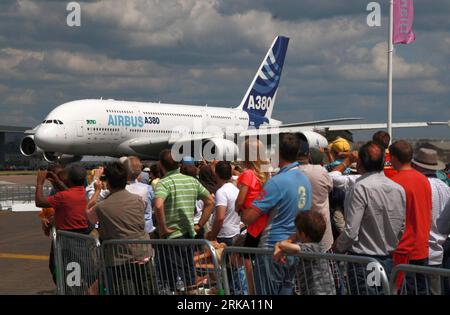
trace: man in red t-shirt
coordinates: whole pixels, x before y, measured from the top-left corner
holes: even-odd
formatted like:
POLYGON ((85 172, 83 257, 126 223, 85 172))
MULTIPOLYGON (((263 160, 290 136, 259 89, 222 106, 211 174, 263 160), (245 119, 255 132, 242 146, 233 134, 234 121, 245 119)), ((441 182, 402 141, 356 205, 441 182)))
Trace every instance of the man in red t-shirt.
POLYGON ((57 230, 62 230, 80 232, 85 232, 84 230, 88 229, 89 225, 85 212, 87 203, 85 189, 84 187, 86 175, 86 170, 81 166, 77 164, 68 166, 65 170, 68 177, 67 189, 60 191, 49 197, 44 196, 43 191, 43 186, 47 176, 47 171, 39 171, 37 175, 37 180, 35 200, 36 206, 42 208, 54 207, 55 213, 55 226, 57 230))
MULTIPOLYGON (((406 216, 405 229, 394 254, 394 264, 405 263, 424 266, 428 264, 429 246, 429 240, 432 216, 432 202, 431 187, 428 179, 424 175, 412 168, 411 162, 413 155, 413 148, 409 143, 403 140, 399 140, 390 146, 391 164, 398 172, 392 179, 404 188, 406 195, 406 216)), ((421 282, 418 278, 416 289, 421 290, 421 282)))
MULTIPOLYGON (((57 230, 63 230, 85 234, 89 234, 93 228, 88 222, 86 214, 86 209, 87 203, 84 185, 86 176, 86 170, 81 166, 77 164, 67 166, 64 170, 67 176, 67 183, 65 182, 67 189, 62 190, 49 197, 44 196, 43 186, 47 177, 47 171, 39 171, 37 175, 37 180, 35 198, 36 207, 45 208, 53 208, 55 212, 54 215, 54 225, 57 230)), ((54 255, 53 243, 52 243, 49 260, 49 267, 52 274, 54 282, 56 282, 54 255)))

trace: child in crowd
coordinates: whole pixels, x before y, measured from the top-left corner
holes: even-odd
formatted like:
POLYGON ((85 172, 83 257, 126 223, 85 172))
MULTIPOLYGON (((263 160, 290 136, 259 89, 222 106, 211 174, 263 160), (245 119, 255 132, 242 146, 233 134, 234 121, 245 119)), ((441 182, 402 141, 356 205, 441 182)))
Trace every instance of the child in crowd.
POLYGON ((221 161, 215 166, 215 171, 218 183, 220 187, 217 191, 215 197, 215 208, 212 221, 212 230, 206 234, 206 239, 211 240, 216 240, 220 243, 224 243, 231 247, 234 237, 240 234, 240 218, 238 214, 235 210, 235 202, 238 195, 239 191, 231 182, 232 176, 232 168, 229 162, 221 161))
MULTIPOLYGON (((295 220, 295 224, 297 231, 296 235, 293 235, 290 239, 276 243, 274 253, 274 259, 278 262, 282 263, 286 260, 286 255, 303 252, 318 253, 322 253, 321 249, 320 242, 325 232, 326 226, 325 220, 321 214, 308 210, 299 212, 295 220)), ((299 283, 300 295, 336 295, 335 285, 330 266, 328 261, 312 258, 298 258, 301 259, 296 265, 296 271, 299 283)))
MULTIPOLYGON (((351 151, 351 147, 349 142, 343 138, 339 137, 333 141, 326 150, 328 159, 330 164, 324 165, 328 172, 332 172, 334 168, 342 163, 345 157, 349 155, 351 151)), ((343 172, 344 175, 347 175, 351 173, 351 170, 348 166, 343 172)))

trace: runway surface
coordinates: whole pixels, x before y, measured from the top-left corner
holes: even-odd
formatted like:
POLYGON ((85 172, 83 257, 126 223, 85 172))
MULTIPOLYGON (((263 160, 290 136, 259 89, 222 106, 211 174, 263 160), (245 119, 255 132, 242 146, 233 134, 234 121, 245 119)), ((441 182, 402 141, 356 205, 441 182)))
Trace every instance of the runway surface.
POLYGON ((48 267, 48 255, 50 247, 50 239, 43 234, 38 217, 36 212, 14 213, 10 211, 0 211, 0 294, 55 294, 55 286, 52 281, 48 267))

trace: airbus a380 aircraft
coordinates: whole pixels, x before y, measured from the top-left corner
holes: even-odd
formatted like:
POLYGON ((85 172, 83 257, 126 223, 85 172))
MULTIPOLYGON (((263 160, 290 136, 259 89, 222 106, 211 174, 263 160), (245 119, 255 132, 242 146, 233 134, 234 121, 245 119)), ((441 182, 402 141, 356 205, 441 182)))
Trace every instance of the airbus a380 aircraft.
MULTIPOLYGON (((283 125, 280 121, 271 118, 288 45, 289 39, 279 35, 274 41, 258 70, 240 105, 236 108, 203 107, 199 106, 93 99, 72 101, 59 106, 49 113, 42 123, 31 130, 21 143, 20 150, 25 156, 42 155, 48 162, 80 160, 84 155, 117 157, 125 155, 135 155, 148 159, 155 159, 161 150, 172 146, 175 142, 190 143, 201 143, 201 147, 208 145, 218 157, 230 152, 237 152, 238 148, 233 139, 226 138, 224 132, 229 135, 231 129, 236 136, 244 136, 254 134, 271 134, 283 132, 297 132, 302 134, 313 147, 322 147, 327 145, 327 140, 316 131, 325 130, 345 130, 386 128, 386 124, 336 125, 324 125, 331 122, 359 119, 357 118, 343 118, 283 125)), ((437 123, 417 122, 419 123, 396 123, 392 127, 422 127, 434 124, 447 124, 447 122, 437 123)))

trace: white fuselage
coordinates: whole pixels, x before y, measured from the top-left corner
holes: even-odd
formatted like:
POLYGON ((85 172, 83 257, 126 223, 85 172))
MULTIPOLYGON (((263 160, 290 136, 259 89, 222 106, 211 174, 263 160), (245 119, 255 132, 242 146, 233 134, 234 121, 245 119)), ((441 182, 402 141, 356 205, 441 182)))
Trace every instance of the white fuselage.
MULTIPOLYGON (((117 156, 136 153, 128 146, 129 142, 140 138, 149 139, 149 143, 167 143, 173 131, 181 127, 193 136, 201 137, 201 133, 211 127, 222 129, 248 130, 249 118, 247 112, 236 109, 155 103, 106 100, 80 100, 62 104, 49 113, 43 122, 38 126, 34 137, 37 146, 44 151, 81 156, 86 155, 94 155, 117 156)), ((271 120, 271 123, 278 124, 277 120, 271 120)), ((162 148, 156 145, 154 150, 162 148)))

